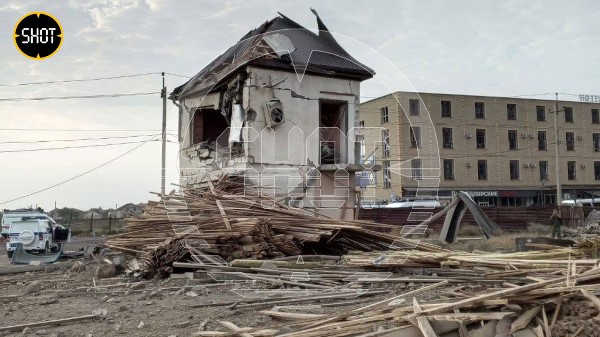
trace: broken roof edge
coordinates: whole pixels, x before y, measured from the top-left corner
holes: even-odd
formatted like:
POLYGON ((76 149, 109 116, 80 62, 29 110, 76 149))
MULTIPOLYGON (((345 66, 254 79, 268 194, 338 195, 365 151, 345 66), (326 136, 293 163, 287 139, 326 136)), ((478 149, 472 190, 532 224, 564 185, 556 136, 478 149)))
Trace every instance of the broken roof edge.
POLYGON ((214 59, 192 78, 174 89, 169 95, 169 99, 177 101, 193 92, 202 92, 209 93, 212 89, 206 92, 206 87, 196 88, 199 80, 207 80, 211 76, 218 76, 223 77, 211 84, 215 87, 233 72, 250 63, 263 63, 280 68, 284 68, 281 63, 285 63, 287 67, 295 70, 299 66, 307 73, 333 76, 344 78, 349 77, 361 80, 371 79, 375 74, 374 70, 361 63, 349 54, 335 39, 324 24, 315 10, 311 8, 317 19, 318 35, 278 11, 279 16, 266 21, 258 27, 249 31, 235 44, 214 59), (324 54, 328 54, 329 60, 311 64, 311 56, 304 62, 294 61, 294 56, 289 53, 290 61, 280 56, 278 64, 273 62, 262 62, 258 60, 268 54, 236 64, 236 55, 241 58, 259 43, 265 34, 283 33, 297 29, 306 32, 322 44, 323 50, 317 49, 312 49, 310 55, 316 50, 324 54), (218 74, 218 68, 226 63, 231 58, 232 62, 220 70, 228 70, 226 74, 218 74), (331 54, 343 60, 336 63, 331 61, 331 54), (272 27, 277 21, 284 28, 272 27))

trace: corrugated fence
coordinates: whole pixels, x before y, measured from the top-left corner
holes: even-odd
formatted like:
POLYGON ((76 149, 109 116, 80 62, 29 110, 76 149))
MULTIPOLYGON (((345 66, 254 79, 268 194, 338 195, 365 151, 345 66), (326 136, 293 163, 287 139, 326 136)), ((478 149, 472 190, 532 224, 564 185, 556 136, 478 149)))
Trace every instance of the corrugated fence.
MULTIPOLYGON (((528 224, 533 223, 549 224, 549 219, 554 208, 552 207, 482 207, 482 210, 504 230, 513 231, 526 230, 528 224)), ((397 208, 373 208, 371 209, 361 209, 359 215, 359 219, 373 221, 385 224, 396 225, 415 225, 435 214, 444 208, 429 209, 397 208)), ((561 207, 561 213, 563 216, 563 224, 568 227, 576 227, 582 225, 586 217, 592 209, 590 208, 583 208, 561 207)), ((444 216, 430 224, 429 228, 439 231, 444 223, 444 216)), ((467 211, 463 220, 463 224, 469 224, 476 225, 472 215, 467 211)))

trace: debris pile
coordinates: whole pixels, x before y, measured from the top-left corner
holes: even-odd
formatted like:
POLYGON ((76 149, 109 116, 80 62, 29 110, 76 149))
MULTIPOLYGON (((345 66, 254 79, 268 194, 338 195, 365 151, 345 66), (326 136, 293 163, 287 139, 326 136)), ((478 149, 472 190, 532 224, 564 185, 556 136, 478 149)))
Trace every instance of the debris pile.
MULTIPOLYGON (((305 254, 333 254, 340 255, 350 250, 369 251, 379 251, 392 249, 415 248, 417 241, 368 229, 374 224, 365 221, 332 219, 311 210, 291 208, 259 194, 258 189, 244 185, 243 177, 223 176, 219 181, 204 188, 185 189, 179 194, 164 195, 160 202, 150 202, 143 217, 133 219, 126 225, 124 233, 111 236, 104 245, 112 249, 144 256, 148 266, 162 267, 165 261, 177 261, 187 253, 194 255, 202 254, 216 256, 228 261, 238 258, 275 258, 305 254), (178 244, 168 239, 186 238, 184 242, 178 244), (185 245, 188 251, 181 249, 185 245)), ((418 243, 418 250, 436 252, 445 251, 434 244, 418 243)))

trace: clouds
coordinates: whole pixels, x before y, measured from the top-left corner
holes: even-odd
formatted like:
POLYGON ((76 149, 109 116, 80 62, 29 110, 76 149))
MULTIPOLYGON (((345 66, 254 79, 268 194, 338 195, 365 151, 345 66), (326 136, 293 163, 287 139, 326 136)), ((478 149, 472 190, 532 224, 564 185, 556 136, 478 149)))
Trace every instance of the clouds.
MULTIPOLYGON (((417 1, 413 0, 368 2, 355 0, 345 1, 224 1, 106 0, 49 2, 40 1, 9 1, 0 5, 0 31, 11 32, 17 19, 31 11, 48 11, 60 19, 66 37, 60 51, 47 61, 37 62, 23 58, 15 49, 7 34, 0 40, 1 82, 6 83, 105 76, 162 71, 193 75, 247 32, 281 12, 310 29, 316 29, 316 21, 309 8, 314 7, 341 44, 360 61, 376 70, 377 77, 362 84, 363 96, 379 96, 395 90, 501 95, 514 95, 545 92, 592 92, 599 89, 598 50, 600 43, 600 24, 596 19, 600 4, 593 1, 583 1, 567 5, 560 1, 417 1)), ((161 103, 158 96, 112 99, 0 103, 0 116, 4 127, 81 129, 160 129, 161 103)), ((139 150, 81 180, 4 207, 34 204, 52 205, 55 199, 61 204, 84 208, 101 205, 106 206, 147 199, 147 192, 159 189, 160 144, 149 144, 139 150)), ((0 162, 41 162, 45 165, 29 164, 24 171, 17 165, 4 166, 0 177, 1 199, 23 194, 86 170, 112 158, 127 150, 127 145, 113 148, 54 151, 45 153, 10 155, 0 153, 0 162)), ((161 76, 151 75, 146 77, 100 82, 19 87, 0 87, 0 97, 25 97, 158 91, 161 85, 161 76)), ((86 132, 74 133, 9 132, 0 130, 0 141, 15 139, 59 139, 89 136, 86 132)), ((169 144, 169 169, 173 175, 171 182, 177 182, 176 146, 169 144)), ((169 103, 169 129, 176 130, 177 109, 169 103)), ((171 89, 184 82, 181 78, 167 77, 167 87, 171 89)))

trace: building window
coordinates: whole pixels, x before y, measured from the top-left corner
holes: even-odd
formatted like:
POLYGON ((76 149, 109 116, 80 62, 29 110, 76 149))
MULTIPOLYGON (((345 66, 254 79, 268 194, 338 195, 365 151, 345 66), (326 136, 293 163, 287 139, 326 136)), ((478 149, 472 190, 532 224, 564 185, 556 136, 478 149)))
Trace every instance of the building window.
POLYGON ((422 160, 420 159, 414 158, 411 160, 411 164, 412 176, 414 180, 418 180, 422 179, 422 160))
POLYGON ((574 123, 573 114, 573 108, 571 107, 564 107, 565 122, 568 123, 574 123))
POLYGON ((568 176, 568 180, 576 180, 576 161, 569 161, 567 162, 568 176))
POLYGON ((574 132, 566 132, 566 143, 567 151, 575 151, 575 139, 574 132))
POLYGON ((410 131, 411 147, 415 148, 420 147, 421 147, 421 128, 419 127, 410 127, 410 131))
POLYGON ((380 108, 381 120, 381 124, 388 123, 389 121, 389 117, 388 108, 387 106, 380 108))
POLYGON ((543 151, 547 151, 547 136, 546 131, 538 131, 538 150, 543 151))
POLYGON ((391 186, 390 164, 390 161, 382 161, 383 182, 383 187, 386 188, 390 188, 391 186))
POLYGON ((478 180, 487 180, 488 178, 487 160, 478 160, 478 180))
POLYGON ((484 129, 476 129, 476 136, 477 148, 480 149, 485 149, 486 145, 486 130, 484 129))
POLYGON ((537 121, 541 121, 540 122, 546 121, 545 106, 538 106, 540 105, 536 106, 537 121))
POLYGON ((517 130, 508 130, 508 134, 509 150, 518 150, 518 137, 517 130))
POLYGON ((543 181, 547 181, 548 179, 548 161, 539 161, 539 168, 540 180, 543 181))
POLYGON ((418 99, 409 99, 409 109, 410 115, 416 116, 420 115, 420 100, 418 99))
POLYGON ((441 116, 444 117, 448 117, 446 118, 452 117, 451 106, 451 101, 447 101, 443 100, 441 102, 441 116))
POLYGON ((443 159, 444 180, 454 180, 454 160, 452 159, 443 159))
POLYGON ((360 150, 360 158, 362 158, 364 159, 366 155, 366 147, 365 136, 363 135, 356 135, 355 142, 356 146, 358 146, 360 150))
POLYGON ((592 124, 600 124, 600 110, 598 109, 591 109, 592 120, 592 124))
POLYGON ((515 104, 507 104, 507 119, 510 120, 517 120, 517 105, 515 104))
POLYGON ((442 128, 443 142, 443 148, 453 148, 453 139, 452 128, 442 128))
POLYGON ((484 102, 475 102, 475 118, 480 119, 484 119, 485 117, 485 107, 484 102))
POLYGON ((363 120, 359 121, 359 127, 365 127, 365 122, 366 121, 363 120))
POLYGON ((595 180, 600 180, 600 161, 594 161, 594 172, 595 180))
POLYGON ((382 131, 382 157, 389 157, 390 155, 389 135, 389 130, 385 129, 383 130, 382 131))
POLYGON ((600 152, 600 133, 593 133, 593 151, 596 152, 600 152))
POLYGON ((509 161, 510 175, 510 179, 513 180, 519 180, 519 160, 511 160, 509 161))

